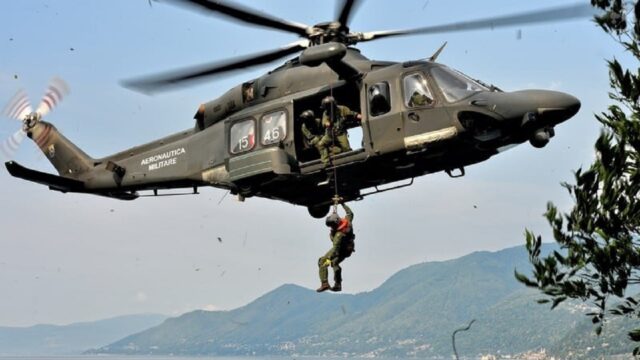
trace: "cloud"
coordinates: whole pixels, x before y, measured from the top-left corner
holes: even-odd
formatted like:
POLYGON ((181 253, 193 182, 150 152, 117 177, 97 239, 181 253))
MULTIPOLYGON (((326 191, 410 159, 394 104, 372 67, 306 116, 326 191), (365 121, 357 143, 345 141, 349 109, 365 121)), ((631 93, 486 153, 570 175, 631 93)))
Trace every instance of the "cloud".
POLYGON ((147 301, 148 297, 146 293, 142 291, 138 291, 135 296, 135 301, 141 303, 143 303, 147 301))
POLYGON ((217 311, 221 309, 217 306, 213 304, 206 304, 202 309, 202 310, 209 311, 217 311))

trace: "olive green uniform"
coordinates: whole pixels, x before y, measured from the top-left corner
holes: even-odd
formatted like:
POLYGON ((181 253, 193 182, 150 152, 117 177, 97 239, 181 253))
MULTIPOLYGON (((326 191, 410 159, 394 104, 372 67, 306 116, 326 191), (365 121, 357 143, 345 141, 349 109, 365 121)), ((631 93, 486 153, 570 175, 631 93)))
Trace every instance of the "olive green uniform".
MULTIPOLYGON (((353 111, 347 107, 342 105, 337 105, 333 123, 331 120, 331 114, 327 111, 323 111, 322 122, 322 126, 326 129, 324 135, 317 144, 318 150, 319 148, 322 163, 327 164, 329 163, 329 156, 332 145, 336 145, 339 150, 337 153, 352 151, 348 141, 347 131, 345 125, 346 118, 351 116, 354 117, 358 115, 358 113, 353 111)), ((336 154, 333 150, 330 155, 336 154)))
MULTIPOLYGON (((330 142, 327 147, 327 145, 321 142, 325 135, 318 135, 313 132, 307 124, 303 123, 301 127, 301 131, 308 145, 316 148, 321 156, 322 156, 324 150, 332 155, 337 154, 341 152, 340 148, 336 146, 332 146, 330 142)), ((317 122, 320 123, 320 119, 316 119, 317 122)), ((327 155, 327 163, 328 161, 328 153, 327 155)))
POLYGON ((414 91, 409 101, 409 106, 425 106, 431 104, 432 101, 427 95, 419 93, 418 91, 414 91))
MULTIPOLYGON (((346 234, 340 231, 332 230, 330 234, 330 238, 333 244, 331 249, 323 256, 318 261, 320 282, 324 283, 328 282, 328 269, 329 265, 332 267, 334 275, 334 282, 338 284, 342 283, 341 268, 339 264, 345 259, 345 254, 341 254, 342 242, 346 234)), ((354 216, 352 211, 346 204, 342 204, 346 214, 345 218, 349 221, 349 226, 352 226, 352 221, 354 216)))
POLYGON ((319 141, 320 141, 321 137, 321 136, 315 134, 309 129, 305 123, 303 123, 301 127, 301 131, 308 144, 311 146, 316 146, 319 141))

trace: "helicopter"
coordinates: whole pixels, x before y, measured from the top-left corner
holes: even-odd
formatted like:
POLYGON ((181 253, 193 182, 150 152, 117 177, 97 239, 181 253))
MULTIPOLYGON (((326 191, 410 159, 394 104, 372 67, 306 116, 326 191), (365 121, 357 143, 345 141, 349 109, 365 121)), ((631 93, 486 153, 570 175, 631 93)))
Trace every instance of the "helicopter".
POLYGON ((338 195, 345 201, 360 200, 367 196, 411 185, 416 177, 443 171, 452 177, 465 176, 465 167, 487 160, 507 148, 527 142, 537 148, 543 148, 555 134, 555 126, 573 117, 580 109, 580 101, 572 95, 550 90, 525 90, 506 92, 436 61, 446 43, 429 58, 402 62, 370 60, 355 47, 358 43, 399 36, 420 35, 557 21, 593 16, 593 9, 587 3, 477 20, 405 30, 351 32, 348 25, 360 0, 341 0, 335 20, 310 26, 281 19, 229 1, 199 0, 171 0, 170 2, 227 17, 250 24, 295 34, 302 39, 274 50, 126 81, 124 86, 147 93, 170 89, 299 54, 261 76, 237 85, 219 97, 203 104, 195 112, 193 128, 98 159, 92 158, 61 134, 54 125, 42 119, 68 92, 63 80, 55 79, 35 112, 22 92, 15 95, 5 110, 5 114, 22 122, 22 128, 8 143, 14 148, 25 137, 32 139, 56 169, 59 175, 32 170, 10 160, 4 164, 11 175, 47 186, 58 192, 91 194, 123 200, 133 200, 143 196, 161 196, 167 189, 192 189, 195 194, 200 187, 210 186, 227 190, 241 200, 256 196, 307 207, 310 216, 321 218, 327 214, 338 195), (333 154, 329 165, 323 163, 317 150, 306 141, 302 133, 301 113, 310 109, 318 111, 322 100, 331 97, 359 114, 359 120, 347 122, 347 132, 359 135, 351 150, 333 154), (416 94, 422 101, 414 101, 416 94))

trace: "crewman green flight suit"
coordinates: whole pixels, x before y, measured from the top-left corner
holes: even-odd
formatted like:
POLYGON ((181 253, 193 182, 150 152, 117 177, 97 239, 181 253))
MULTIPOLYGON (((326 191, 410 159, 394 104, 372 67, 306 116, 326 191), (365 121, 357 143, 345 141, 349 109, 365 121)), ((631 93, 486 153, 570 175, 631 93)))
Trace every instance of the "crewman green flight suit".
MULTIPOLYGON (((345 126, 346 118, 350 116, 354 117, 360 114, 353 111, 347 107, 342 105, 336 105, 336 112, 334 115, 334 122, 331 121, 331 114, 327 111, 323 111, 322 121, 322 125, 326 130, 324 135, 320 140, 317 146, 320 152, 321 160, 324 165, 329 164, 330 147, 335 144, 339 149, 338 153, 351 151, 345 126)), ((335 154, 333 150, 331 155, 335 154)))
MULTIPOLYGON (((336 146, 332 146, 330 143, 328 146, 320 142, 325 135, 317 135, 312 132, 307 125, 308 124, 303 123, 301 127, 301 131, 308 144, 315 147, 318 151, 321 156, 324 150, 328 148, 327 152, 330 152, 331 156, 337 154, 341 152, 340 148, 336 146)), ((316 119, 319 125, 320 119, 316 119)), ((327 156, 327 163, 328 161, 328 154, 327 156)))
POLYGON ((425 106, 431 104, 432 101, 427 95, 419 93, 418 91, 414 91, 409 101, 409 106, 425 106))
POLYGON ((310 129, 309 129, 305 123, 303 123, 301 127, 301 131, 304 137, 307 141, 309 145, 314 146, 316 146, 320 140, 322 136, 314 134, 310 129))
MULTIPOLYGON (((340 263, 345 259, 344 253, 341 255, 342 241, 346 234, 338 230, 331 229, 330 238, 333 244, 331 249, 323 256, 318 261, 319 271, 319 275, 321 283, 325 283, 328 282, 328 265, 332 267, 334 275, 334 284, 341 284, 342 280, 340 263)), ((344 203, 342 205, 346 213, 345 217, 348 221, 351 228, 354 215, 350 208, 344 203)))

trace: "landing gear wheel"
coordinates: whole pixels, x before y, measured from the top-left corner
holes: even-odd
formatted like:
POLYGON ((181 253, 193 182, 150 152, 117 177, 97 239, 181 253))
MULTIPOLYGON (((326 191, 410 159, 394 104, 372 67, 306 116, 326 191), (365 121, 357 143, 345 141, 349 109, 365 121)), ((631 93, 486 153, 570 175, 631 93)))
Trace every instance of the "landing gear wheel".
POLYGON ((308 206, 307 208, 310 215, 315 218, 323 218, 329 213, 330 207, 329 203, 328 205, 308 206))

